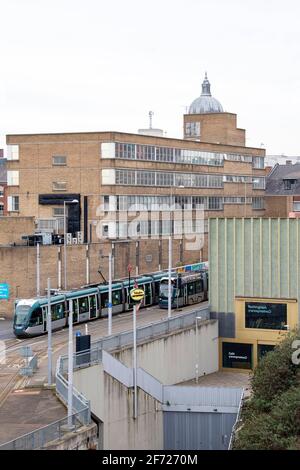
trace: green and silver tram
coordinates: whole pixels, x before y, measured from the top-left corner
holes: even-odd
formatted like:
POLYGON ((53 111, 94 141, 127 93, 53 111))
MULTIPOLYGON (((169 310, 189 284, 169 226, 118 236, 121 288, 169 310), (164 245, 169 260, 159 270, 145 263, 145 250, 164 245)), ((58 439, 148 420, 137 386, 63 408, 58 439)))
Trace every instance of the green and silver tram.
MULTIPOLYGON (((203 270, 195 274, 187 273, 180 273, 174 276, 172 273, 171 280, 171 309, 199 303, 208 299, 208 270, 203 270)), ((168 283, 169 281, 168 276, 163 276, 160 281, 159 302, 160 308, 168 308, 168 294, 169 290, 168 283)))
MULTIPOLYGON (((58 330, 68 325, 68 315, 69 301, 71 300, 73 304, 73 320, 74 324, 85 322, 99 318, 104 317, 108 315, 108 305, 109 289, 108 285, 99 285, 99 286, 72 291, 64 294, 50 296, 51 305, 52 327, 53 331, 58 330)), ((16 302, 13 324, 13 328, 14 334, 18 337, 33 337, 47 332, 47 321, 48 301, 47 297, 30 299, 23 299, 16 302)), ((132 309, 133 305, 130 298, 129 292, 134 286, 136 280, 132 279, 129 287, 129 281, 116 282, 112 284, 112 313, 115 314, 125 312, 132 309)), ((140 307, 147 307, 158 303, 160 278, 165 275, 165 271, 161 273, 147 276, 143 276, 136 278, 137 285, 144 290, 145 296, 140 307)))

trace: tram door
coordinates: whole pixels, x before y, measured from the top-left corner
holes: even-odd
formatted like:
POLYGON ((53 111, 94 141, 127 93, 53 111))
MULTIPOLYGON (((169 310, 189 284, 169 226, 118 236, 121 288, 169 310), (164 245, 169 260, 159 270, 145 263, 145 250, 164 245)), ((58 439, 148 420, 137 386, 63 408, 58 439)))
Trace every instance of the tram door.
POLYGON ((72 299, 73 307, 73 323, 77 323, 78 321, 78 314, 79 310, 78 305, 78 301, 79 300, 75 299, 73 301, 72 299))
POLYGON ((152 288, 151 283, 149 283, 144 285, 144 290, 145 294, 144 299, 144 304, 145 306, 152 305, 152 288))
POLYGON ((189 285, 185 284, 183 286, 183 305, 187 305, 188 303, 188 286, 189 285))
POLYGON ((43 318, 43 331, 46 332, 47 330, 47 310, 49 310, 45 307, 42 308, 43 318))

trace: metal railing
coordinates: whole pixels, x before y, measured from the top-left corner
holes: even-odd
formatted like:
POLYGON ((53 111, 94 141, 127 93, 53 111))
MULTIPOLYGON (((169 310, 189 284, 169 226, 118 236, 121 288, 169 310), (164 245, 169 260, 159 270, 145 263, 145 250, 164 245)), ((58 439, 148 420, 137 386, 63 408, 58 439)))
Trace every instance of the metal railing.
POLYGON ((244 388, 243 390, 240 401, 237 415, 236 420, 233 426, 230 438, 230 441, 228 446, 228 450, 232 450, 234 441, 235 439, 238 423, 240 422, 241 418, 242 407, 244 398, 244 388))
MULTIPOLYGON (((64 377, 63 366, 63 361, 61 357, 57 361, 56 376, 56 392, 59 398, 67 405, 68 401, 68 380, 64 377)), ((73 386, 73 409, 77 412, 81 412, 85 410, 87 414, 82 416, 86 419, 83 420, 82 425, 86 425, 90 424, 91 420, 90 406, 90 402, 73 386)))
MULTIPOLYGON (((140 344, 147 340, 150 341, 158 337, 195 325, 195 318, 201 313, 202 320, 206 320, 210 319, 209 309, 205 306, 204 308, 195 310, 186 314, 174 316, 163 321, 159 321, 146 326, 139 327, 137 330, 137 344, 140 344)), ((123 347, 127 347, 133 344, 133 331, 128 331, 112 336, 103 338, 92 343, 90 350, 83 351, 79 353, 74 353, 73 361, 74 369, 91 365, 98 363, 102 361, 102 350, 109 351, 114 351, 123 347)), ((61 356, 60 369, 62 375, 67 374, 68 364, 68 356, 61 356)))
POLYGON ((28 360, 27 364, 23 367, 20 368, 19 373, 20 375, 25 376, 32 376, 33 374, 37 369, 38 364, 37 355, 33 355, 33 356, 28 358, 27 360, 28 360))
MULTIPOLYGON (((0 450, 29 450, 42 449, 48 446, 54 441, 62 439, 68 431, 70 433, 68 417, 66 417, 55 422, 38 429, 34 431, 23 435, 15 439, 0 445, 0 450)), ((82 427, 83 423, 88 421, 89 410, 85 407, 85 408, 71 416, 72 422, 72 433, 81 427, 82 427)))

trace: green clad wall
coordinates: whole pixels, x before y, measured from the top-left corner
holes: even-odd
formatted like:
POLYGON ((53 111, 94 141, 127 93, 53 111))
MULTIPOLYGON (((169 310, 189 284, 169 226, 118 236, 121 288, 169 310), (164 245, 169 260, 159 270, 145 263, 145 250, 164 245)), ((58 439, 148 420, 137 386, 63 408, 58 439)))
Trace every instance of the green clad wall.
POLYGON ((210 298, 211 312, 218 314, 234 314, 235 309, 234 304, 235 297, 253 297, 274 298, 299 299, 300 289, 299 280, 300 262, 300 219, 270 218, 211 218, 209 222, 209 258, 210 280, 210 298))

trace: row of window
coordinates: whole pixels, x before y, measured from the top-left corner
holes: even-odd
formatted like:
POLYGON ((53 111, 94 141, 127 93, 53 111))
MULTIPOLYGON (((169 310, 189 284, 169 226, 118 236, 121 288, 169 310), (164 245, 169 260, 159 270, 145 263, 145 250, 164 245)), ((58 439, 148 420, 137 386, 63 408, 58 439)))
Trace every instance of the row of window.
POLYGON ((222 175, 183 173, 149 171, 143 170, 117 169, 115 181, 117 185, 131 185, 152 186, 185 187, 208 188, 224 188, 224 182, 239 183, 252 183, 254 189, 265 189, 265 178, 263 177, 242 176, 234 175, 222 175))
MULTIPOLYGON (((208 165, 223 166, 224 160, 239 161, 250 163, 252 162, 254 168, 259 169, 264 169, 264 157, 247 155, 225 153, 211 152, 196 150, 182 149, 167 147, 159 147, 147 145, 120 143, 115 143, 115 158, 153 161, 189 164, 208 165)), ((19 160, 19 145, 8 145, 7 150, 7 160, 19 160)), ((52 158, 52 164, 55 166, 67 166, 67 157, 63 155, 54 155, 52 158)))
POLYGON ((115 158, 137 160, 142 160, 162 162, 188 164, 222 166, 225 160, 238 161, 243 162, 252 163, 254 168, 263 169, 264 167, 264 157, 247 155, 225 153, 211 152, 196 150, 183 149, 167 147, 159 147, 146 145, 123 143, 115 143, 115 158))
POLYGON ((104 211, 116 210, 120 211, 139 210, 150 210, 154 211, 158 210, 187 209, 185 210, 201 208, 198 206, 203 206, 204 210, 223 210, 223 204, 252 204, 254 209, 264 209, 264 201, 263 197, 250 197, 230 196, 225 197, 209 196, 142 196, 129 195, 123 196, 103 196, 104 211))
POLYGON ((102 236, 112 238, 133 238, 140 237, 159 236, 176 235, 199 234, 208 232, 208 220, 196 219, 188 219, 186 220, 134 220, 130 222, 116 222, 102 223, 102 236))

